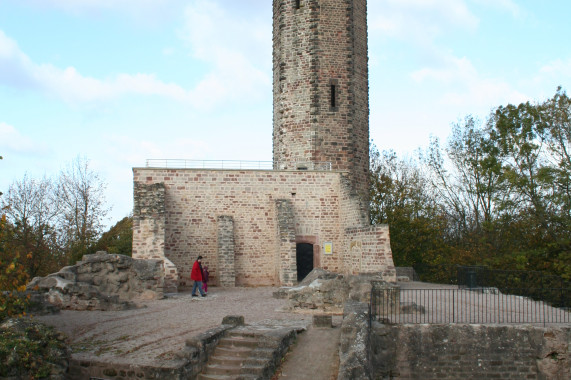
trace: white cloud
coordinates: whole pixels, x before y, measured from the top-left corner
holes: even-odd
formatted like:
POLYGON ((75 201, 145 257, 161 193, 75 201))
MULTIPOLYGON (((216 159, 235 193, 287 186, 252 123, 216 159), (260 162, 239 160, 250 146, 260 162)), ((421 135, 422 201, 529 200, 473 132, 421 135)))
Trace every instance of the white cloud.
POLYGON ((229 99, 235 102, 245 98, 260 99, 271 92, 271 78, 269 74, 271 70, 271 46, 270 19, 262 21, 254 19, 247 19, 248 15, 242 15, 230 14, 216 2, 207 0, 195 0, 185 9, 185 26, 181 32, 181 37, 187 41, 193 56, 211 65, 212 69, 200 82, 196 88, 197 92, 207 104, 216 102, 221 99, 229 99))
POLYGON ((552 78, 556 78, 562 81, 571 79, 571 57, 566 59, 558 59, 551 62, 543 66, 540 70, 540 74, 551 77, 552 78))
POLYGON ((442 88, 440 102, 445 105, 454 106, 468 106, 476 108, 489 107, 507 102, 517 103, 529 100, 525 95, 513 89, 511 85, 501 79, 483 77, 473 65, 470 60, 465 57, 459 58, 449 55, 444 57, 443 64, 437 68, 424 68, 416 71, 411 74, 411 78, 418 83, 429 82, 431 86, 442 88))
POLYGON ((114 158, 119 166, 124 166, 131 167, 144 165, 147 159, 172 159, 170 158, 199 159, 206 157, 211 148, 206 142, 184 138, 171 139, 167 142, 149 141, 136 139, 132 137, 120 135, 111 135, 105 137, 106 142, 107 156, 114 158))
POLYGON ((40 153, 44 153, 48 151, 47 145, 36 142, 28 137, 23 135, 14 127, 4 122, 0 122, 0 150, 9 151, 16 153, 36 154, 40 153))
MULTIPOLYGON (((20 50, 16 42, 8 37, 0 30, 0 83, 19 88, 34 88, 73 104, 105 102, 123 96, 134 95, 159 96, 190 104, 196 107, 209 108, 228 100, 247 101, 252 98, 258 98, 269 91, 270 81, 267 75, 248 60, 243 52, 225 48, 225 46, 216 43, 217 39, 211 40, 213 70, 202 79, 194 89, 186 89, 174 83, 165 83, 151 74, 119 74, 111 78, 101 79, 85 76, 72 66, 62 69, 49 64, 38 64, 31 61, 29 57, 20 50)), ((208 48, 202 45, 198 50, 208 48)))
POLYGON ((159 21, 164 21, 176 17, 178 9, 186 0, 19 0, 24 3, 32 6, 45 9, 47 8, 58 9, 68 13, 77 14, 88 17, 96 16, 101 13, 106 12, 120 13, 126 15, 135 20, 153 24, 159 21))
POLYGON ((512 14, 513 18, 519 18, 523 16, 524 12, 522 8, 512 0, 471 0, 478 4, 480 4, 490 8, 494 8, 505 11, 512 14))
POLYGON ((469 10, 464 0, 384 0, 369 3, 369 15, 376 15, 369 18, 369 27, 372 32, 380 32, 385 36, 396 38, 419 44, 424 44, 431 41, 438 36, 448 31, 450 27, 471 30, 476 29, 480 20, 469 10))

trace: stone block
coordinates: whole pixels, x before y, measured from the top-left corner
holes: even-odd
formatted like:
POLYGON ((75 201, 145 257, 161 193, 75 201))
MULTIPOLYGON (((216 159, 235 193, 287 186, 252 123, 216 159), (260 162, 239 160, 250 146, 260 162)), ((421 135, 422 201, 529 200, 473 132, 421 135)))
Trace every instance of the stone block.
POLYGON ((330 328, 333 326, 332 323, 332 316, 330 315, 323 314, 313 315, 313 326, 317 328, 330 328))
POLYGON ((222 321, 222 324, 225 325, 239 326, 243 326, 245 322, 243 316, 229 315, 230 316, 225 316, 222 321))

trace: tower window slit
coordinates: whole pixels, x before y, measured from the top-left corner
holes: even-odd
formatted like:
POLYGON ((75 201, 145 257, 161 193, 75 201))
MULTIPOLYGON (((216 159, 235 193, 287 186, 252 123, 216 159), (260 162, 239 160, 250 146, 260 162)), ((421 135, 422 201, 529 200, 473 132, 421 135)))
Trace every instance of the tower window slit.
POLYGON ((330 87, 330 104, 332 108, 335 108, 336 106, 336 86, 335 84, 331 84, 330 87))
POLYGON ((295 0, 295 9, 300 9, 301 4, 301 0, 295 0))

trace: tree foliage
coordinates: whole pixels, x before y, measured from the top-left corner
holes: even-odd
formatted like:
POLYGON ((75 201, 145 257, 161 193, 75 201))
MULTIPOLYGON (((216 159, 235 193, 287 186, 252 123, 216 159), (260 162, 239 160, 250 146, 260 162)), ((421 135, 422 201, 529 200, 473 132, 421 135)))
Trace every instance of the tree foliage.
POLYGON ((93 247, 92 252, 101 251, 105 251, 111 254, 120 254, 130 256, 132 255, 133 221, 133 217, 125 217, 114 225, 109 230, 102 234, 99 240, 93 247))
POLYGON ((389 223, 391 227, 391 243, 396 265, 411 265, 431 263, 468 264, 483 264, 499 268, 543 270, 571 279, 571 100, 560 87, 552 98, 540 103, 498 106, 483 123, 470 115, 453 125, 451 135, 444 146, 435 138, 418 160, 401 160, 392 152, 379 153, 372 149, 371 172, 371 214, 373 223, 389 223), (430 229, 413 229, 414 225, 430 229))
POLYGON ((85 254, 92 251, 103 231, 103 221, 108 211, 105 205, 104 191, 105 184, 94 171, 90 169, 88 160, 78 158, 54 179, 43 178, 38 180, 24 175, 23 179, 12 183, 1 199, 1 204, 5 214, 3 225, 4 234, 0 236, 0 240, 5 260, 16 259, 18 264, 22 266, 29 277, 42 276, 58 271, 65 264, 73 264, 85 254))

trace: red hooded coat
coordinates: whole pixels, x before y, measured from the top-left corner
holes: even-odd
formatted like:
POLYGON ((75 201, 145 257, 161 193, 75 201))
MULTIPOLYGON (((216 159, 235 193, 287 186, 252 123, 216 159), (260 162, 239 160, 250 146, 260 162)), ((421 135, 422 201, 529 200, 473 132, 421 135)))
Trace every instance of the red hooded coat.
POLYGON ((191 280, 196 281, 203 281, 202 276, 202 272, 200 264, 199 265, 198 261, 195 261, 191 272, 191 280))

